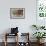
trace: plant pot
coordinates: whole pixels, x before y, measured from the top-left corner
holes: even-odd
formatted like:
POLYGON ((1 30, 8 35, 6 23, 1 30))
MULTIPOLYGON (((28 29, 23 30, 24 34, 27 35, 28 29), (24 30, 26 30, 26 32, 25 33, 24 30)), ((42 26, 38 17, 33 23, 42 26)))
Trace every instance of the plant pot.
POLYGON ((36 41, 40 44, 43 43, 45 39, 39 39, 36 41))
POLYGON ((40 43, 40 39, 37 39, 37 43, 40 43))
POLYGON ((46 39, 40 39, 40 43, 44 43, 44 40, 46 39))

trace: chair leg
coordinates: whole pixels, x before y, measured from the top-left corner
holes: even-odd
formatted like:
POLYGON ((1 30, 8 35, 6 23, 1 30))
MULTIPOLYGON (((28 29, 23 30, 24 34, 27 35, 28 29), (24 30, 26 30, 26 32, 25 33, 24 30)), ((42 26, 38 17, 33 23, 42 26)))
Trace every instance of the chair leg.
POLYGON ((5 46, 7 46, 7 42, 5 40, 5 46))
POLYGON ((5 34, 5 40, 4 43, 5 41, 5 46, 7 46, 7 34, 5 34))

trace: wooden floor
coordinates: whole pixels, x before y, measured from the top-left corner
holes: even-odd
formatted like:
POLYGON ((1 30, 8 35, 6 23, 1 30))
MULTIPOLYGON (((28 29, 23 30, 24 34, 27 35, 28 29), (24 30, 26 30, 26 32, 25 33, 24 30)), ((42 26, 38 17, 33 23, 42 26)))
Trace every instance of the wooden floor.
MULTIPOLYGON (((16 46, 15 43, 14 41, 14 43, 10 42, 10 44, 9 42, 7 46, 16 46)), ((30 43, 30 46, 37 46, 37 43, 32 43, 34 42, 30 43)), ((4 45, 3 41, 2 44, 0 41, 0 46, 4 46, 4 45)), ((40 46, 46 46, 46 43, 43 43, 45 44, 40 46)), ((22 46, 22 45, 21 44, 21 46, 22 46)), ((25 46, 25 45, 24 44, 24 46, 25 46)))

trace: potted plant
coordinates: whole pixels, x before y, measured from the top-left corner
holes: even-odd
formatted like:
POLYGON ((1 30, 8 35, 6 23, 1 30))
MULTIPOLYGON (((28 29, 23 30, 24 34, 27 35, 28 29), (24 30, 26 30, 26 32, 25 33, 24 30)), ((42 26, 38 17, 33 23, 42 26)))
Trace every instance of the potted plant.
POLYGON ((38 43, 40 43, 40 41, 42 38, 46 38, 43 36, 46 36, 45 34, 46 34, 45 32, 36 32, 33 34, 37 39, 38 43))
POLYGON ((39 30, 38 26, 33 24, 33 25, 31 26, 37 30, 39 30))
POLYGON ((45 29, 45 26, 41 26, 40 29, 45 29))
POLYGON ((37 30, 41 29, 45 29, 45 26, 41 26, 33 25, 31 26, 37 30))

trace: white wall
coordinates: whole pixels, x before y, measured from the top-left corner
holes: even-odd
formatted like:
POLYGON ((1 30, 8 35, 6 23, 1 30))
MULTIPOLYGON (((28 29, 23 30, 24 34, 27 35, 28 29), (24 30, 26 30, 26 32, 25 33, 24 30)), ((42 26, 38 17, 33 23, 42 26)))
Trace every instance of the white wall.
POLYGON ((0 0, 0 34, 4 33, 6 30, 7 29, 9 28, 18 26, 19 27, 19 31, 22 32, 30 32, 31 36, 32 35, 32 31, 33 32, 30 26, 33 24, 36 24, 36 0, 0 0), (25 8, 25 19, 10 19, 10 8, 25 8))

